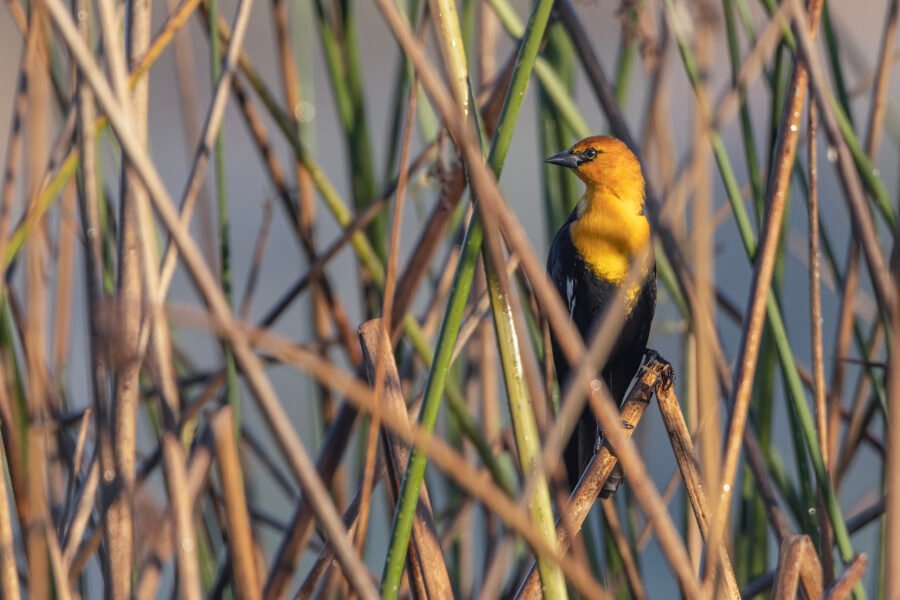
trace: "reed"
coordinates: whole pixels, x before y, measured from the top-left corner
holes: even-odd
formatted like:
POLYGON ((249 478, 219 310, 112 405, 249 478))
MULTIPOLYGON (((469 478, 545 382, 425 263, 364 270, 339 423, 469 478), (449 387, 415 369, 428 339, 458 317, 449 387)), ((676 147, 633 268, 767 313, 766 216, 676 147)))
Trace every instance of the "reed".
POLYGON ((164 9, 132 0, 6 0, 4 55, 12 58, 0 96, 5 132, 0 209, 0 445, 5 476, 0 486, 0 596, 19 597, 380 597, 654 598, 677 593, 689 598, 895 597, 900 589, 900 423, 897 181, 888 176, 900 155, 892 85, 899 1, 850 8, 826 0, 581 3, 557 1, 449 0, 168 1, 164 9), (579 337, 545 271, 545 248, 577 201, 578 181, 542 159, 594 133, 612 133, 627 142, 643 161, 660 291, 649 356, 622 406, 614 406, 597 375, 622 327, 624 302, 620 294, 588 340, 579 337), (559 456, 584 405, 593 410, 607 435, 573 491, 564 484, 559 456), (551 330, 575 371, 565 389, 557 389, 549 345, 551 330), (618 500, 598 501, 598 494, 617 465, 627 480, 618 500), (184 171, 171 165, 184 149, 184 171), (656 402, 662 421, 645 413, 656 402))

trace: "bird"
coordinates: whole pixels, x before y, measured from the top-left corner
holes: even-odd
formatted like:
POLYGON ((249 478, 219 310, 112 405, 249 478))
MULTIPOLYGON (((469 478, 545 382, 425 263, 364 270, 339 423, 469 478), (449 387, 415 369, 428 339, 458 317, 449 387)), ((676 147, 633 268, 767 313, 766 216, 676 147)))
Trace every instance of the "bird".
MULTIPOLYGON (((584 194, 553 239, 548 253, 547 272, 568 310, 570 317, 583 339, 587 340, 596 322, 621 287, 626 285, 624 325, 605 364, 600 372, 615 402, 620 405, 647 352, 647 344, 656 305, 656 269, 651 252, 645 251, 651 240, 651 228, 645 212, 645 181, 639 160, 624 142, 612 136, 591 136, 546 159, 547 163, 571 169, 585 185, 584 194), (629 277, 630 269, 640 260, 640 278, 629 277)), ((583 471, 596 449, 602 433, 590 407, 586 405, 564 450, 564 459, 570 487, 574 490, 583 471)), ((572 368, 563 353, 556 337, 551 331, 552 351, 559 386, 562 391, 572 368)), ((614 493, 622 477, 618 470, 607 482, 600 496, 606 498, 614 493)))

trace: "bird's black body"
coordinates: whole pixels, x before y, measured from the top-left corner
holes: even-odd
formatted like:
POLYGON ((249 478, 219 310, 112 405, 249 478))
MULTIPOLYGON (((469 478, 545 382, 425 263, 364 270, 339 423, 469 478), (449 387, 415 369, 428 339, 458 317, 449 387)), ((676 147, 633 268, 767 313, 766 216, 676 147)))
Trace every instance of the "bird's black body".
MULTIPOLYGON (((618 289, 618 284, 600 279, 588 265, 573 243, 569 227, 578 217, 574 210, 567 222, 559 230, 550 247, 547 270, 570 313, 572 319, 582 337, 588 340, 595 323, 618 289)), ((656 303, 656 277, 654 264, 625 318, 622 330, 601 373, 616 403, 621 404, 630 385, 642 362, 646 349, 656 303)), ((586 406, 566 447, 564 455, 570 485, 574 488, 584 468, 592 455, 599 433, 597 423, 591 409, 586 406)), ((554 335, 552 339, 554 361, 560 389, 564 391, 570 367, 554 335)))

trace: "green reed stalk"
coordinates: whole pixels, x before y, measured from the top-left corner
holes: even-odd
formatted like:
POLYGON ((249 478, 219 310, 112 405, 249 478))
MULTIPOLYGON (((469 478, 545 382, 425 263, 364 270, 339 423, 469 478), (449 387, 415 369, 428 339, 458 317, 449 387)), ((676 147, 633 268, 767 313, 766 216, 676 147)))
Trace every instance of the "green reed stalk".
MULTIPOLYGON (((504 380, 507 392, 510 415, 522 474, 526 477, 540 466, 542 455, 540 435, 523 375, 524 367, 520 352, 513 314, 509 299, 508 283, 501 280, 503 267, 494 263, 485 250, 482 254, 490 302, 492 309, 504 380)), ((545 478, 542 474, 538 479, 529 502, 531 518, 538 530, 553 548, 556 543, 555 521, 552 509, 549 487, 545 478)), ((567 595, 565 580, 561 570, 546 557, 538 556, 537 561, 544 597, 565 599, 567 595)), ((498 178, 500 169, 492 164, 498 178)), ((540 335, 533 334, 531 339, 541 339, 540 335)), ((552 6, 552 0, 545 3, 552 6)))
MULTIPOLYGON (((318 26, 328 74, 344 135, 350 163, 349 168, 354 206, 359 213, 365 210, 378 193, 362 84, 361 67, 359 60, 358 37, 356 33, 356 17, 352 0, 343 0, 333 3, 334 8, 339 14, 341 27, 337 29, 327 17, 324 1, 317 0, 315 4, 318 26)), ((376 217, 368 228, 369 238, 377 255, 383 262, 386 258, 387 216, 383 211, 376 217)), ((368 294, 369 310, 374 310, 380 300, 376 294, 368 294)))
MULTIPOLYGON (((398 62, 393 82, 390 108, 391 121, 385 162, 383 166, 386 182, 397 170, 400 144, 402 137, 404 108, 412 78, 412 67, 406 56, 401 54, 398 58, 398 62)), ((398 2, 398 7, 407 18, 414 30, 418 30, 423 2, 411 1, 407 7, 405 2, 398 2)), ((421 105, 417 104, 420 111, 423 106, 428 106, 427 102, 421 105)))
MULTIPOLYGON (((556 109, 560 118, 577 138, 585 137, 591 134, 591 129, 575 102, 563 77, 559 75, 547 59, 538 56, 533 68, 543 90, 556 109)), ((508 33, 515 41, 521 40, 526 29, 516 13, 507 0, 488 0, 489 4, 508 33)))
MULTIPOLYGON (((565 221, 577 197, 577 192, 573 185, 573 178, 558 168, 547 164, 542 164, 541 174, 542 178, 545 213, 546 232, 549 240, 565 221)), ((574 140, 575 135, 554 109, 555 105, 542 83, 540 89, 538 113, 541 157, 547 157, 569 146, 574 140)), ((545 59, 552 68, 554 77, 559 73, 559 81, 569 98, 573 97, 574 69, 574 53, 571 42, 560 24, 550 26, 548 33, 548 42, 544 53, 545 59)))
MULTIPOLYGON (((484 228, 480 213, 476 211, 467 229, 459 262, 436 344, 435 356, 426 385, 419 424, 430 432, 434 428, 453 350, 484 238, 484 228)), ((496 176, 500 175, 526 89, 552 8, 552 0, 540 0, 533 11, 520 46, 512 77, 488 156, 488 164, 496 176)), ((397 596, 414 516, 427 460, 424 454, 414 449, 401 487, 388 554, 383 573, 381 590, 383 597, 393 598, 397 596)), ((545 481, 537 485, 531 506, 533 517, 540 519, 536 524, 554 548, 556 539, 548 488, 545 481)), ((566 598, 565 582, 559 570, 545 560, 540 572, 545 595, 552 598, 566 598)), ((514 405, 513 391, 509 389, 511 403, 509 410, 528 415, 531 406, 514 405)), ((501 338, 513 332, 502 330, 504 319, 498 319, 495 311, 495 322, 501 347, 505 344, 501 338)), ((523 471, 528 472, 531 466, 528 456, 522 454, 523 449, 530 449, 527 444, 520 447, 520 457, 523 471)), ((522 418, 516 433, 517 440, 527 431, 527 418, 522 418)), ((536 457, 541 456, 536 430, 531 443, 537 445, 536 457)), ((502 310, 503 300, 499 299, 498 307, 502 310)))
POLYGON ((848 89, 845 76, 841 64, 839 46, 836 33, 834 29, 828 1, 823 0, 822 15, 822 25, 825 43, 830 69, 834 78, 834 83, 838 99, 847 117, 848 121, 852 124, 852 114, 848 89))
MULTIPOLYGON (((219 251, 220 271, 222 290, 228 304, 232 306, 232 278, 230 248, 230 225, 225 168, 225 147, 222 129, 216 135, 214 146, 214 160, 219 251)), ((222 344, 226 371, 226 399, 232 410, 235 429, 240 430, 240 407, 237 368, 230 344, 222 344)), ((221 74, 221 64, 222 60, 220 38, 214 33, 218 22, 218 0, 209 0, 210 44, 210 60, 212 85, 215 86, 221 74)))

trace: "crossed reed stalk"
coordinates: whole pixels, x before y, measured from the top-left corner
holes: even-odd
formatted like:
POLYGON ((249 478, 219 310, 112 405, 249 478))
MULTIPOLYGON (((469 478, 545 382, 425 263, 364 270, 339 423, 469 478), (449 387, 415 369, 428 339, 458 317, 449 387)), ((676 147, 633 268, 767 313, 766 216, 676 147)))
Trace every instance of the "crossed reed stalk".
MULTIPOLYGON (((0 207, 0 253, 6 275, 0 294, 0 424, 7 478, 0 487, 0 589, 3 597, 153 596, 328 597, 646 597, 658 570, 644 554, 652 539, 685 597, 855 597, 900 595, 900 444, 900 412, 892 410, 900 393, 898 211, 877 164, 885 137, 896 155, 900 133, 889 93, 899 2, 887 0, 875 67, 868 69, 823 0, 727 0, 694 4, 622 2, 614 75, 609 77, 585 17, 604 8, 536 0, 526 21, 506 0, 374 1, 375 17, 353 0, 275 1, 270 8, 278 81, 267 81, 246 50, 254 1, 171 0, 155 31, 150 2, 7 0, 7 15, 21 36, 19 70, 6 75, 13 98, 0 207), (621 327, 624 302, 617 298, 589 340, 581 341, 546 274, 538 246, 521 225, 521 205, 500 190, 514 135, 532 127, 519 116, 527 96, 536 102, 539 159, 603 129, 635 148, 648 176, 646 207, 656 232, 653 248, 665 296, 654 334, 679 350, 649 357, 624 404, 616 408, 596 375, 621 327), (175 66, 176 110, 191 161, 177 199, 154 161, 151 87, 158 61, 171 46, 175 66), (245 126, 275 200, 261 204, 258 236, 237 237, 227 156, 237 142, 223 137, 223 125, 235 115, 245 126), (587 401, 607 436, 570 496, 557 463, 573 423, 587 401), (721 288, 716 229, 732 216, 750 277, 745 304, 721 288), (276 302, 262 310, 252 308, 277 243, 295 243, 306 264, 284 279, 276 302), (398 44, 394 80, 367 84, 365 43, 385 27, 398 44), (338 124, 338 139, 318 140, 308 113, 316 97, 315 56, 321 56, 338 124), (654 393, 669 444, 632 440, 654 393), (567 389, 555 390, 548 341, 552 329, 576 371, 567 389), (337 145, 349 165, 346 185, 338 185, 315 149, 337 145), (385 147, 377 149, 371 96, 391 95, 385 147), (871 472, 863 504, 849 510, 841 484, 861 470, 871 472), (785 263, 798 257, 809 279, 808 297, 790 297, 785 263), (314 383, 314 394, 273 384, 271 370, 282 365, 314 383), (625 472, 624 502, 597 498, 617 462, 625 472), (693 114, 693 130, 679 153, 671 107, 693 114), (730 81, 717 90, 710 77, 722 40, 727 46, 730 81), (649 458, 670 455, 673 473, 666 487, 654 479, 649 458), (809 309, 809 368, 797 334, 796 311, 809 309), (169 292, 180 273, 201 302, 175 302, 169 292), (875 523, 885 543, 863 548, 850 535, 875 523), (415 240, 402 239, 410 195, 420 208, 415 240), (800 210, 807 220, 806 244, 798 250, 789 215, 800 210), (215 340, 213 358, 191 354, 192 338, 215 340), (332 261, 344 253, 356 257, 355 275, 339 272, 332 261), (841 189, 823 187, 822 147, 841 189), (638 80, 647 92, 645 111, 628 110, 638 80), (830 222, 838 200, 849 217, 849 234, 830 222), (318 443, 299 433, 297 411, 315 426, 318 443), (196 83, 205 64, 212 84, 206 105, 196 83), (741 146, 730 150, 723 136, 736 118, 741 146), (236 278, 235 257, 250 257, 247 280, 236 278), (671 79, 684 75, 691 96, 675 96, 671 79), (869 96, 864 127, 850 101, 869 96), (822 284, 831 284, 840 306, 827 310, 822 284), (76 351, 85 357, 87 377, 69 367, 76 351), (194 36, 208 42, 209 58, 197 58, 194 36), (323 242, 326 221, 338 223, 338 234, 323 242), (596 105, 606 120, 601 126, 585 116, 596 105)), ((569 175, 545 169, 540 194, 547 233, 554 232, 578 198, 569 175)))

